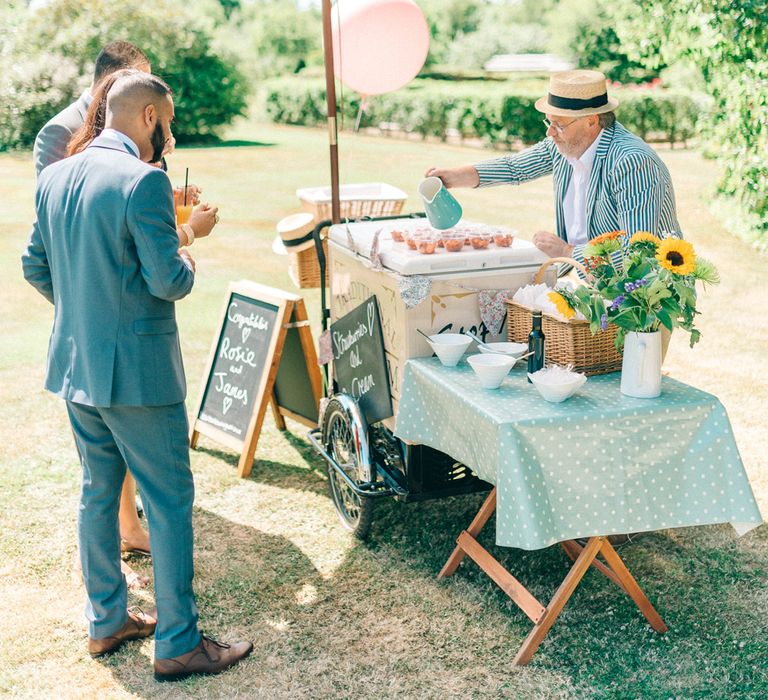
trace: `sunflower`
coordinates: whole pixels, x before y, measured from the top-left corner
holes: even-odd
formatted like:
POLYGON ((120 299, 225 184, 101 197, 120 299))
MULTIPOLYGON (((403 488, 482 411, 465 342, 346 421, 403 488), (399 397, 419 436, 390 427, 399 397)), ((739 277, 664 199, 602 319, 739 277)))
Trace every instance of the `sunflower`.
POLYGON ((555 305, 560 314, 561 314, 567 319, 572 318, 576 312, 569 304, 567 300, 559 293, 553 291, 548 293, 548 297, 555 305))
POLYGON ((648 232, 643 231, 639 231, 632 235, 629 241, 629 244, 652 243, 657 246, 661 243, 661 239, 654 235, 648 232))
POLYGON ((690 274, 695 270, 696 258, 693 246, 688 242, 684 240, 675 238, 667 238, 662 241, 658 247, 656 257, 662 267, 679 275, 686 275, 690 274))

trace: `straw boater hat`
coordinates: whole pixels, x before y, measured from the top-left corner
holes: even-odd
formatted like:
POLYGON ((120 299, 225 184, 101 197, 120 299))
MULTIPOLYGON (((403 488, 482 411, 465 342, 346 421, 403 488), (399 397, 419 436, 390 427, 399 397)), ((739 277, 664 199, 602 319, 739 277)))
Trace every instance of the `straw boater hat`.
POLYGON ((617 99, 608 97, 606 86, 606 76, 601 72, 589 70, 574 70, 552 74, 550 81, 549 94, 536 101, 535 108, 540 112, 556 116, 573 117, 580 117, 612 111, 620 104, 617 99))
POLYGON ((312 213, 302 212, 285 217, 276 225, 278 236, 273 240, 272 251, 278 254, 295 253, 314 247, 313 231, 315 227, 315 223, 312 213))

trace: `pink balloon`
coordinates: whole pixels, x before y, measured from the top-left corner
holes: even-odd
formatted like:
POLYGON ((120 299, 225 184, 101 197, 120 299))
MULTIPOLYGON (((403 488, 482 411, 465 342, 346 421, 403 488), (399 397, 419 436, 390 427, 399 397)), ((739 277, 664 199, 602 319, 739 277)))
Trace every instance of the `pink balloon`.
POLYGON ((406 84, 415 77, 423 65, 429 49, 429 30, 422 11, 413 0, 339 0, 332 11, 333 19, 334 66, 336 75, 350 88, 366 96, 394 91, 406 84))

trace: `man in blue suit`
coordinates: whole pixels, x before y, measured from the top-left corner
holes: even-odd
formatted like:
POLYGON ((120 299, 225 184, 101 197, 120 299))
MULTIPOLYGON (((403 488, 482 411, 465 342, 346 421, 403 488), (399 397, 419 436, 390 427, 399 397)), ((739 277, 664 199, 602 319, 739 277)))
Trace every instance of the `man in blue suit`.
POLYGON ((125 641, 155 635, 155 678, 172 681, 195 673, 218 673, 251 653, 251 643, 222 644, 199 634, 193 590, 192 513, 194 490, 187 444, 186 386, 173 303, 190 293, 194 282, 194 263, 187 251, 179 252, 171 185, 164 172, 147 164, 158 160, 171 135, 173 104, 169 87, 157 77, 133 70, 116 81, 108 96, 106 128, 86 151, 48 166, 40 175, 36 193, 36 221, 22 260, 25 278, 54 305, 54 322, 49 346, 46 388, 65 400, 83 467, 79 535, 83 576, 88 597, 89 652, 96 657, 113 651, 125 641), (120 541, 116 514, 126 463, 138 482, 150 527, 157 608, 157 615, 127 610, 127 588, 120 570, 120 541))

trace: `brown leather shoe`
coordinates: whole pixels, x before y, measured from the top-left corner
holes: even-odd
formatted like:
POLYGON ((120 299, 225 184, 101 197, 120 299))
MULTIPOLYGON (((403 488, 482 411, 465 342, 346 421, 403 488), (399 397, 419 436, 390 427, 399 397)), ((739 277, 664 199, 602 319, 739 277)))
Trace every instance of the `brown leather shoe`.
POLYGON ((172 681, 179 680, 194 674, 205 675, 217 674, 229 668, 248 656, 253 651, 253 644, 249 642, 240 642, 230 645, 216 641, 202 634, 200 643, 189 652, 173 658, 163 659, 156 659, 154 663, 154 676, 157 681, 172 681))
POLYGON ((93 657, 98 657, 115 651, 126 641, 146 638, 154 634, 157 622, 157 614, 155 608, 147 613, 138 608, 128 609, 128 621, 116 632, 110 636, 97 639, 89 637, 88 642, 88 652, 93 657))

